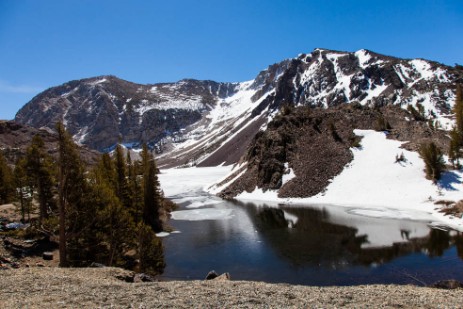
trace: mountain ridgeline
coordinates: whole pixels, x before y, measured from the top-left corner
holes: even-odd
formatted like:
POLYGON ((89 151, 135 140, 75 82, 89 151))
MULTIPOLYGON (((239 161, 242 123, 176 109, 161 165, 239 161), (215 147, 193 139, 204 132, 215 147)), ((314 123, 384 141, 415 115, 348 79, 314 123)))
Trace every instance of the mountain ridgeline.
MULTIPOLYGON (((451 67, 431 61, 419 59, 407 60, 382 55, 366 50, 351 53, 319 49, 270 66, 250 81, 237 83, 224 83, 186 79, 178 82, 147 85, 136 84, 110 76, 105 76, 73 81, 49 89, 36 96, 17 113, 15 122, 38 128, 46 127, 54 130, 55 122, 62 121, 76 142, 100 151, 110 151, 120 140, 127 148, 137 148, 146 143, 158 152, 157 158, 160 167, 187 165, 209 166, 236 163, 246 154, 257 133, 265 130, 278 111, 284 106, 320 108, 326 110, 348 104, 376 109, 391 106, 419 110, 423 120, 432 121, 441 128, 450 129, 456 83, 462 81, 463 69, 459 66, 451 67)), ((332 119, 338 129, 344 124, 340 115, 332 119)), ((348 133, 342 132, 343 138, 349 139, 348 133)), ((409 133, 403 131, 401 137, 405 138, 409 133)), ((403 115, 404 119, 411 115, 403 115)))

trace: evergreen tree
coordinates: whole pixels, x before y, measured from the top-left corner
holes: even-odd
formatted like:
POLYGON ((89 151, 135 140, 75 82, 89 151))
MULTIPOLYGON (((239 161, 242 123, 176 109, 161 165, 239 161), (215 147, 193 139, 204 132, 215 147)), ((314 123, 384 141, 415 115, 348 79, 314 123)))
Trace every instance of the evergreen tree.
POLYGON ((21 221, 25 223, 26 217, 26 213, 28 216, 29 221, 30 219, 30 214, 32 206, 32 197, 30 194, 30 186, 32 186, 30 177, 28 177, 26 170, 27 163, 25 158, 20 158, 15 165, 14 174, 14 178, 16 189, 17 197, 20 203, 21 221))
POLYGON ((77 151, 77 147, 68 133, 66 132, 61 122, 57 124, 59 148, 59 188, 58 193, 60 232, 60 267, 68 267, 70 260, 74 266, 87 258, 88 252, 83 249, 88 247, 89 239, 93 237, 94 233, 91 228, 93 227, 96 219, 96 209, 86 199, 89 192, 88 184, 84 175, 84 168, 77 151))
POLYGON ((441 150, 432 142, 428 144, 423 144, 420 148, 420 154, 424 161, 425 165, 425 170, 427 178, 433 180, 434 184, 439 180, 442 172, 445 168, 445 162, 444 162, 441 150))
POLYGON ((26 168, 28 176, 32 178, 32 186, 36 187, 39 205, 39 221, 41 222, 48 217, 50 212, 56 208, 56 203, 54 197, 54 191, 53 164, 50 156, 46 153, 44 143, 40 136, 35 135, 30 146, 27 150, 26 157, 26 168))
POLYGON ((455 168, 460 168, 460 164, 459 160, 462 156, 460 148, 460 135, 457 130, 455 126, 450 132, 449 154, 449 159, 452 164, 455 168))
POLYGON ((121 266, 124 252, 136 245, 136 232, 134 228, 133 221, 127 209, 123 207, 113 188, 108 180, 106 170, 105 171, 102 163, 94 170, 93 175, 90 198, 92 205, 98 210, 96 215, 97 221, 95 230, 96 234, 96 239, 92 247, 98 250, 94 257, 95 259, 104 263, 109 266, 121 266))
POLYGON ((152 154, 149 152, 146 144, 144 144, 141 156, 142 156, 142 164, 144 173, 143 176, 143 199, 144 203, 143 212, 143 222, 152 228, 153 231, 158 232, 162 231, 162 226, 161 222, 159 218, 159 211, 161 206, 162 200, 162 196, 160 190, 160 186, 157 175, 157 169, 155 161, 152 154))
POLYGON ((4 157, 2 152, 0 150, 0 204, 9 203, 13 201, 15 194, 14 182, 12 169, 10 167, 7 163, 4 157))
POLYGON ((126 162, 127 160, 128 182, 128 186, 131 197, 130 212, 134 222, 137 224, 142 220, 143 208, 143 193, 142 187, 137 174, 137 170, 140 170, 139 166, 139 161, 132 162, 131 158, 130 151, 127 151, 126 162))
POLYGON ((138 271, 142 272, 153 273, 162 273, 165 267, 165 263, 164 259, 162 242, 155 234, 151 227, 141 222, 138 226, 138 257, 140 262, 138 271))
POLYGON ((453 110, 455 114, 455 125, 450 133, 449 155, 449 159, 452 163, 455 168, 459 168, 460 166, 459 160, 462 156, 461 148, 463 145, 463 102, 461 86, 458 83, 456 90, 456 98, 453 110))
POLYGON ((122 203, 127 209, 131 209, 131 200, 132 198, 127 179, 127 172, 126 161, 124 157, 123 149, 121 145, 117 145, 115 152, 115 163, 117 178, 117 190, 116 192, 118 197, 122 203))
POLYGON ((104 153, 101 158, 101 159, 98 164, 98 169, 102 176, 115 191, 117 187, 117 185, 116 174, 114 165, 112 160, 109 154, 108 153, 104 153))
POLYGON ((456 98, 453 110, 454 110, 455 116, 455 121, 456 129, 459 135, 460 140, 459 141, 460 146, 463 146, 463 99, 461 86, 462 85, 458 84, 456 90, 456 98))

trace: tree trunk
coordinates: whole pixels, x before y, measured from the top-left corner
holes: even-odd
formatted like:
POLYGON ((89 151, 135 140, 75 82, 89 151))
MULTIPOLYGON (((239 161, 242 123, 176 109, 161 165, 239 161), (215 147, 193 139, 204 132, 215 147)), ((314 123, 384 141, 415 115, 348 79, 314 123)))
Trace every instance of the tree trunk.
POLYGON ((63 176, 61 173, 60 177, 61 179, 59 187, 59 250, 60 256, 59 267, 68 267, 69 265, 67 259, 66 233, 65 206, 65 201, 63 189, 64 185, 63 176))

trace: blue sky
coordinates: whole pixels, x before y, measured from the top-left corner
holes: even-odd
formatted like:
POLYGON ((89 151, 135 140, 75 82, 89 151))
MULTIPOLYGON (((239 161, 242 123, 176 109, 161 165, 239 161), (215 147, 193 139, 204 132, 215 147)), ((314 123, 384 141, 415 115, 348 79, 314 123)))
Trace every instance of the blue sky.
POLYGON ((110 74, 138 83, 150 83, 176 81, 183 78, 209 79, 219 81, 241 81, 253 79, 259 71, 272 64, 318 47, 346 51, 355 51, 363 48, 398 57, 430 59, 450 65, 463 64, 463 1, 392 0, 388 1, 338 0, 327 1, 269 0, 190 0, 149 1, 89 0, 0 0, 0 119, 12 119, 17 111, 34 96, 44 89, 75 79, 110 74))

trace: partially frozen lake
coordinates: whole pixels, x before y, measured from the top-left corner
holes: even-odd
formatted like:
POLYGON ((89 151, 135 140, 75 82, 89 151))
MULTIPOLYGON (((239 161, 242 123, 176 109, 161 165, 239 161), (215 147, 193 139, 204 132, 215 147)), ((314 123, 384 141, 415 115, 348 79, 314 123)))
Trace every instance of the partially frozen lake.
POLYGON ((166 266, 164 275, 165 279, 203 279, 208 271, 229 272, 234 280, 251 280, 311 285, 344 285, 377 283, 430 284, 438 280, 453 278, 463 281, 463 236, 456 232, 431 228, 426 218, 415 221, 404 219, 373 217, 353 209, 326 206, 313 208, 292 206, 226 202, 199 193, 190 201, 182 195, 173 199, 180 202, 181 209, 173 215, 170 224, 179 231, 164 238, 166 266), (204 204, 198 208, 199 200, 204 204), (195 202, 195 208, 188 207, 195 202))
POLYGON ((438 280, 451 279, 463 280, 463 234, 445 229, 435 223, 435 218, 425 212, 420 212, 375 208, 356 207, 279 205, 260 202, 237 202, 223 201, 204 192, 203 188, 227 172, 216 168, 209 170, 170 170, 160 175, 161 184, 166 195, 179 204, 181 209, 173 213, 169 224, 178 231, 163 238, 167 266, 164 275, 164 279, 203 279, 211 269, 218 273, 229 272, 233 280, 249 280, 310 285, 347 285, 381 283, 416 284, 431 284, 438 280))

